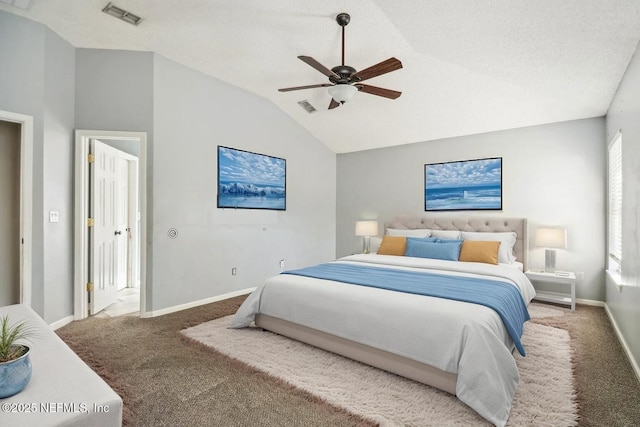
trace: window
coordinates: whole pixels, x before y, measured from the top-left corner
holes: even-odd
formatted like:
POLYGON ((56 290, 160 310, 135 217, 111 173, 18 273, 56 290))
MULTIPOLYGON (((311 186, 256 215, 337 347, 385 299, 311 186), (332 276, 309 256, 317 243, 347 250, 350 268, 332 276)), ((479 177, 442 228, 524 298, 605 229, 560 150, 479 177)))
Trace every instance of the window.
POLYGON ((608 150, 608 259, 608 269, 612 272, 621 274, 622 254, 622 148, 622 136, 620 131, 616 135, 609 145, 608 150))

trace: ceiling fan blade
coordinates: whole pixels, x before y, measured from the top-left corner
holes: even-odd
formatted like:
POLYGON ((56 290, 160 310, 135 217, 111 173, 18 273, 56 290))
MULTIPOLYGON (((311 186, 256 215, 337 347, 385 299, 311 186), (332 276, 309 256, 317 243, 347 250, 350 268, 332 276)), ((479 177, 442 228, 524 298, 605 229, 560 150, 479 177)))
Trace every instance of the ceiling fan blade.
POLYGON ((393 99, 399 98, 402 92, 363 84, 355 84, 359 91, 371 94, 388 98, 393 99))
POLYGON ((331 100, 329 107, 327 108, 329 109, 333 109, 339 107, 341 104, 333 99, 332 97, 331 100))
POLYGON ((355 73, 350 77, 351 81, 355 82, 362 81, 384 74, 397 70, 402 68, 402 62, 393 57, 365 69, 355 73))
POLYGON ((302 86, 285 88, 278 89, 278 91, 283 92, 299 90, 316 88, 333 86, 333 84, 329 83, 325 83, 321 84, 318 84, 302 86))
POLYGON ((328 77, 333 77, 340 80, 340 76, 331 70, 327 68, 321 64, 313 58, 308 56, 300 55, 298 58, 323 74, 328 77))

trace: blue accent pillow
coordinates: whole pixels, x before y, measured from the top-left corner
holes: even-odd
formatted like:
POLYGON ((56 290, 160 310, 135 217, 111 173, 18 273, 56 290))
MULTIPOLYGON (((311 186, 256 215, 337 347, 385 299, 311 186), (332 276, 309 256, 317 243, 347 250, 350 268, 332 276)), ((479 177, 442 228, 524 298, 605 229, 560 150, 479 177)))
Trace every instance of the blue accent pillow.
POLYGON ((438 240, 438 238, 434 237, 406 237, 407 241, 412 240, 410 241, 415 241, 419 243, 422 242, 437 242, 438 240))
POLYGON ((458 243, 458 242, 462 243, 463 240, 461 239, 450 239, 440 238, 436 237, 436 242, 441 243, 458 243))
POLYGON ((418 241, 427 239, 419 239, 411 240, 407 237, 407 245, 405 255, 406 256, 437 259, 458 261, 460 250, 462 245, 462 241, 454 242, 418 241))

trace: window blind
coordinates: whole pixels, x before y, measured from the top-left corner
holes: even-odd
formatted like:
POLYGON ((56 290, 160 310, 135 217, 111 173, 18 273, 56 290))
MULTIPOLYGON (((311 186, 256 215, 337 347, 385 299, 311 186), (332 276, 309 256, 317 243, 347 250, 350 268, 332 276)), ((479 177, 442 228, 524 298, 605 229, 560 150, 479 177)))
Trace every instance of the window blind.
POLYGON ((609 256, 615 260, 619 265, 622 260, 622 160, 622 136, 619 131, 616 136, 610 144, 608 152, 608 244, 609 256))

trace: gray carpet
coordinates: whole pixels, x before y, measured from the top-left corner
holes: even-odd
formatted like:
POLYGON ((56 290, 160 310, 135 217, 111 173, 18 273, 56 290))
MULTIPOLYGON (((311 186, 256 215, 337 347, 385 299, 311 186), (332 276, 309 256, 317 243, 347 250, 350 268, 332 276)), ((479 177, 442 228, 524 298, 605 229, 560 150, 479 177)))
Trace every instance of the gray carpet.
MULTIPOLYGON (((203 346, 189 341, 179 333, 182 329, 234 313, 244 298, 243 296, 151 319, 124 316, 113 318, 92 318, 70 324, 56 332, 124 398, 124 424, 128 426, 174 426, 191 425, 216 426, 367 426, 371 423, 321 401, 317 398, 203 346)), ((637 426, 640 419, 640 386, 602 308, 579 306, 575 313, 564 309, 561 315, 535 319, 539 323, 570 331, 579 408, 580 426, 637 426)))
POLYGON ((608 426, 640 426, 640 386, 627 357, 603 308, 578 305, 576 311, 564 310, 564 315, 533 320, 536 322, 568 330, 571 336, 571 343, 574 353, 574 374, 577 384, 580 425, 597 427, 608 426))

